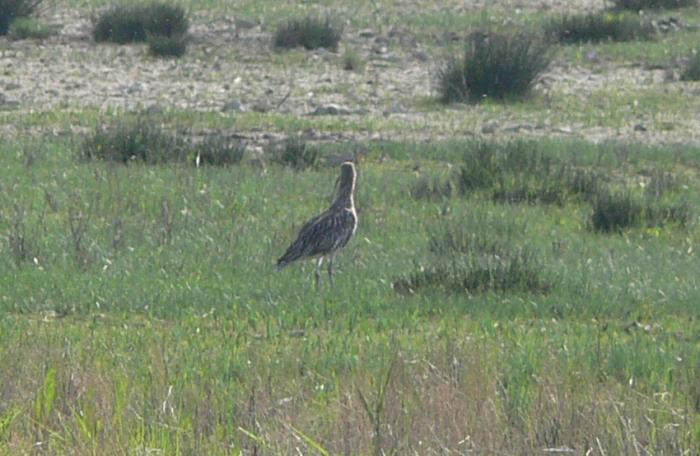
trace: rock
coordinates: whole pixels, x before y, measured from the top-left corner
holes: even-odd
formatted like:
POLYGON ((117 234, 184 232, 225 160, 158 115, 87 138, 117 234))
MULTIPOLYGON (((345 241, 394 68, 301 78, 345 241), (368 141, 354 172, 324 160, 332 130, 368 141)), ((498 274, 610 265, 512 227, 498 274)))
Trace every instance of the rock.
POLYGON ((570 127, 566 126, 562 126, 564 127, 558 127, 553 130, 554 132, 566 134, 572 134, 573 132, 573 131, 570 127))
POLYGON ((19 84, 10 82, 6 84, 5 89, 9 91, 14 90, 20 89, 22 87, 19 84))
POLYGON ((250 109, 255 112, 263 113, 267 112, 271 109, 270 108, 268 104, 264 102, 257 102, 252 105, 250 109))
POLYGON ((402 114, 407 112, 407 109, 400 102, 396 101, 394 101, 390 107, 383 112, 384 116, 387 116, 391 114, 402 114))
POLYGON ((309 115, 317 116, 324 115, 346 115, 351 114, 351 111, 348 109, 335 104, 328 104, 326 105, 318 106, 314 111, 308 114, 309 115))
POLYGON ((238 112, 245 112, 248 110, 246 106, 239 100, 232 100, 225 103, 222 108, 222 112, 227 112, 231 111, 238 112))
POLYGON ((247 29, 251 29, 257 27, 259 24, 256 22, 244 19, 237 19, 235 22, 235 27, 242 30, 247 29))
POLYGON ((642 123, 641 123, 634 125, 634 131, 643 132, 644 132, 648 131, 647 127, 642 123))

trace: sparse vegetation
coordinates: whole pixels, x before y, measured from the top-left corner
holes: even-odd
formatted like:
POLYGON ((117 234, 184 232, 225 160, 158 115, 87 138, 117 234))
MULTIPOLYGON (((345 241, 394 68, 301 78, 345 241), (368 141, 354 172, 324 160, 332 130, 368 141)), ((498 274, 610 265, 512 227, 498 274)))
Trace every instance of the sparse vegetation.
POLYGON ((471 34, 465 51, 462 57, 448 60, 438 74, 438 92, 443 103, 460 102, 478 102, 487 99, 495 99, 500 100, 521 98, 527 95, 538 78, 550 63, 549 46, 536 37, 522 32, 512 33, 486 32, 476 32, 471 34))
POLYGON ((56 33, 55 28, 32 18, 18 18, 11 23, 7 36, 13 40, 34 39, 43 40, 56 33))
POLYGON ((108 41, 120 44, 136 42, 145 42, 151 37, 179 39, 186 35, 189 27, 189 20, 185 11, 182 7, 163 2, 145 2, 147 3, 120 4, 112 6, 93 19, 93 36, 96 42, 108 41))
POLYGON ((342 35, 342 28, 334 24, 329 17, 323 18, 308 16, 300 19, 298 18, 288 20, 279 24, 274 36, 274 45, 279 48, 286 48, 303 47, 308 50, 323 48, 333 51, 336 51, 342 35))
POLYGON ((41 4, 44 0, 0 0, 0 35, 4 35, 8 33, 11 25, 14 21, 20 18, 25 18, 33 13, 41 4))
POLYGON ((410 194, 413 199, 420 199, 441 200, 450 198, 453 194, 453 183, 449 180, 443 180, 438 177, 431 178, 421 178, 410 187, 410 194))
POLYGON ((204 165, 213 165, 217 166, 236 165, 240 163, 244 156, 245 148, 245 144, 241 141, 222 134, 214 134, 206 137, 202 142, 195 146, 195 159, 197 163, 204 165))
POLYGON ((618 42, 636 40, 648 40, 653 38, 656 32, 652 24, 636 15, 603 11, 603 12, 564 16, 551 20, 546 27, 546 34, 561 43, 574 43, 608 41, 618 42))
POLYGON ((343 69, 347 71, 353 71, 362 72, 365 66, 365 63, 358 52, 349 50, 344 53, 342 57, 342 61, 343 69))

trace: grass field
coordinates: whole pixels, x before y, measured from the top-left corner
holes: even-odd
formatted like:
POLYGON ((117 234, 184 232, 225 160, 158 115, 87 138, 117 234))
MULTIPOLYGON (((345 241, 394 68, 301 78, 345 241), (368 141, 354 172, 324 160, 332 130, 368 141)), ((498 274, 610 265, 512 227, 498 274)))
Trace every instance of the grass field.
MULTIPOLYGON (((261 133, 279 137, 315 130, 322 165, 296 172, 262 156, 263 169, 248 157, 239 165, 225 167, 88 161, 81 156, 82 141, 98 126, 120 119, 125 112, 74 100, 52 100, 44 110, 39 99, 22 98, 18 109, 1 111, 0 177, 0 454, 277 455, 434 455, 463 454, 700 455, 700 146, 697 142, 698 82, 646 83, 645 63, 657 66, 698 45, 698 12, 691 8, 677 13, 690 27, 649 45, 635 42, 559 47, 554 61, 558 72, 606 77, 633 66, 643 74, 634 80, 619 79, 572 95, 556 84, 521 102, 442 107, 430 92, 411 99, 406 117, 383 114, 369 97, 367 115, 304 117, 293 104, 289 111, 231 113, 174 104, 150 118, 171 130, 239 132, 255 146, 267 146, 261 133), (276 272, 274 265, 305 220, 329 206, 338 169, 324 158, 358 152, 358 233, 339 256, 335 285, 315 291, 310 261, 276 272), (607 231, 596 224, 596 211, 604 197, 629 199, 630 226, 607 231), (522 128, 481 135, 480 124, 490 119, 529 123, 522 128), (552 133, 549 126, 574 125, 574 132, 552 133), (481 150, 494 151, 491 162, 479 162, 481 150), (596 64, 585 57, 592 48, 604 61, 596 64), (642 120, 650 137, 632 129, 642 120)), ((337 8, 352 18, 345 33, 406 23, 407 34, 435 53, 448 52, 431 32, 459 32, 486 17, 509 18, 509 1, 487 10, 460 10, 461 2, 449 2, 442 11, 430 1, 404 8, 403 1, 315 2, 311 7, 273 2, 191 2, 195 25, 217 15, 236 15, 273 22, 292 13, 337 8), (383 16, 368 15, 365 8, 376 8, 383 16)), ((313 72, 310 54, 294 50, 290 55, 260 54, 253 63, 313 72)), ((51 41, 26 51, 0 37, 2 51, 44 63, 51 41)), ((400 68, 401 62, 376 62, 369 51, 358 48, 372 78, 400 68)), ((184 58, 187 66, 212 58, 196 41, 184 58)), ((88 15, 98 2, 71 1, 54 4, 53 10, 75 8, 88 15)), ((333 79, 323 90, 353 95, 352 80, 333 79)), ((540 10, 524 8, 519 23, 542 24, 540 10)), ((0 74, 0 90, 15 79, 15 66, 0 74)))

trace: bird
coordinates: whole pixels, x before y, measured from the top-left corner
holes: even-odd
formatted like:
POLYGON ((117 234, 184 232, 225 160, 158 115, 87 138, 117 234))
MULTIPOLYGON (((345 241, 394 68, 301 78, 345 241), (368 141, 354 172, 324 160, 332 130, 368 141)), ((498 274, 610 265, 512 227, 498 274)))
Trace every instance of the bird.
POLYGON ((298 260, 316 258, 316 267, 315 274, 317 291, 320 287, 321 277, 321 268, 324 258, 328 257, 328 269, 329 283, 333 286, 333 265, 335 254, 348 243, 356 231, 358 222, 357 212, 354 203, 354 193, 357 175, 354 163, 349 160, 341 164, 339 177, 337 183, 338 190, 334 202, 326 211, 306 222, 300 230, 295 241, 291 244, 283 255, 278 259, 276 269, 280 270, 298 260))

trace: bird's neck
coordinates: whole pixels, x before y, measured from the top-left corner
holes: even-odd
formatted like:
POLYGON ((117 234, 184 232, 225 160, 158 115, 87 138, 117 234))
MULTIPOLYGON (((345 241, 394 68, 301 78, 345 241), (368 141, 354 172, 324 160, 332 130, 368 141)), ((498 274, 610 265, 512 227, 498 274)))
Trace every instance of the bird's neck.
POLYGON ((354 190, 355 182, 354 176, 350 176, 342 179, 339 186, 337 197, 332 206, 332 208, 337 209, 344 209, 342 208, 353 209, 354 207, 354 201, 353 194, 354 190))

